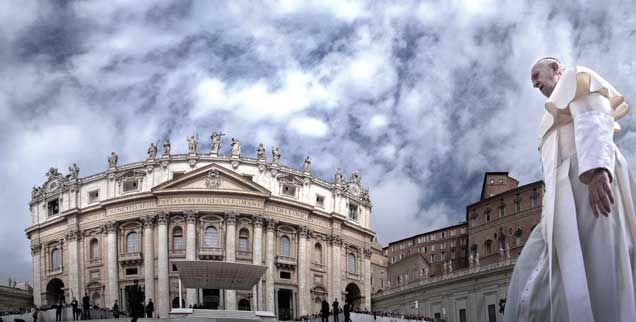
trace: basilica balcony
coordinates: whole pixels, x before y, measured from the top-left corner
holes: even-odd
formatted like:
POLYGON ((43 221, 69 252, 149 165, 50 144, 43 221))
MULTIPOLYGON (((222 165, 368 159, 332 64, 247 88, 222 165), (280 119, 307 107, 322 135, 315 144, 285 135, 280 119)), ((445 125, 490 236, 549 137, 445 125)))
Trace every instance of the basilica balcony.
POLYGON ((280 255, 276 257, 276 265, 277 267, 288 268, 295 268, 297 264, 296 259, 295 257, 286 256, 282 256, 280 255))
POLYGON ((204 246, 199 249, 199 259, 210 260, 223 260, 224 255, 224 251, 223 248, 219 247, 214 247, 204 246))
POLYGON ((61 274, 63 271, 63 266, 59 266, 57 267, 49 268, 47 271, 47 275, 54 275, 61 274))
POLYGON ((186 256, 186 254, 185 249, 171 249, 169 252, 169 257, 172 258, 185 258, 186 256))
POLYGON ((236 257, 237 259, 250 260, 252 259, 253 253, 250 251, 242 251, 238 250, 240 251, 236 251, 236 257))
POLYGON ((119 262, 123 265, 137 265, 142 264, 143 260, 143 257, 141 252, 126 252, 119 255, 119 262))
POLYGON ((326 272, 327 268, 327 266, 323 264, 316 262, 312 262, 311 267, 311 269, 315 271, 326 272))
POLYGON ((88 260, 87 267, 94 267, 101 266, 102 264, 102 259, 100 258, 92 258, 88 260))
POLYGON ((360 274, 358 274, 350 272, 346 272, 346 278, 351 280, 358 281, 360 280, 360 274))

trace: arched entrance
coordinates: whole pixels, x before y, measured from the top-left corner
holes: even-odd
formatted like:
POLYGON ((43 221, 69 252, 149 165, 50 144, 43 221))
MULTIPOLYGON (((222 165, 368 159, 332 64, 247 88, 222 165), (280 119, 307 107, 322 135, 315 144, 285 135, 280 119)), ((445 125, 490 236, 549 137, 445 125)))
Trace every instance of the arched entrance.
POLYGON ((354 310, 357 309, 361 309, 360 304, 361 306, 361 292, 358 286, 354 283, 351 283, 346 286, 345 292, 346 290, 346 299, 345 297, 346 302, 351 303, 353 306, 354 310))
POLYGON ((47 284, 46 291, 47 305, 51 305, 55 304, 59 302, 65 302, 64 289, 64 284, 59 278, 54 278, 47 284))
MULTIPOLYGON (((175 297, 172 302, 172 308, 179 308, 179 297, 175 297)), ((182 307, 185 308, 186 308, 185 303, 185 299, 182 298, 182 307)))
POLYGON ((250 311, 250 304, 249 300, 245 299, 241 299, 238 303, 238 310, 243 311, 250 311))

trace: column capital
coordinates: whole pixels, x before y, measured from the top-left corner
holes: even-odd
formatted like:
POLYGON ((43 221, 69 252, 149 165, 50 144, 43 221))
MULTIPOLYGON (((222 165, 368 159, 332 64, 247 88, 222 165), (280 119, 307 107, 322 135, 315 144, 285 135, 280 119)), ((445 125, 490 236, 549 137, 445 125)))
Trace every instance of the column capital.
POLYGON ((258 227, 263 227, 264 221, 265 220, 262 214, 257 214, 253 216, 252 220, 255 228, 258 227))
POLYGON ((267 222, 267 232, 273 232, 275 231, 277 226, 277 222, 276 221, 272 219, 268 219, 267 222))
POLYGON ((118 224, 116 221, 112 221, 105 224, 103 230, 105 234, 115 233, 117 232, 118 224))
POLYGON ((298 232, 299 230, 299 237, 302 238, 307 238, 308 233, 308 229, 307 226, 303 226, 305 225, 301 226, 300 225, 298 232))
POLYGON ((146 215, 142 220, 143 222, 143 226, 146 230, 148 228, 152 229, 153 228, 155 223, 156 217, 152 215, 146 215))
POLYGON ((329 241, 329 243, 333 246, 338 246, 338 247, 343 245, 343 241, 342 240, 339 236, 335 235, 331 235, 329 241))
POLYGON ((42 249, 42 245, 39 243, 33 243, 31 246, 31 251, 33 255, 40 253, 41 249, 42 249))
POLYGON ((238 217, 236 213, 234 212, 226 212, 225 215, 225 221, 226 225, 235 225, 238 217))
POLYGON ((161 212, 156 215, 157 220, 157 224, 160 225, 167 225, 168 223, 169 218, 169 214, 165 212, 161 212))
POLYGON ((189 224, 196 224, 197 220, 197 216, 198 214, 197 212, 192 210, 189 210, 185 212, 186 219, 186 223, 189 224))
POLYGON ((65 239, 69 241, 73 241, 80 240, 81 238, 81 234, 79 230, 69 230, 65 235, 65 239))
POLYGON ((364 248, 364 255, 366 259, 370 259, 372 255, 372 250, 370 248, 366 248, 365 250, 364 248))

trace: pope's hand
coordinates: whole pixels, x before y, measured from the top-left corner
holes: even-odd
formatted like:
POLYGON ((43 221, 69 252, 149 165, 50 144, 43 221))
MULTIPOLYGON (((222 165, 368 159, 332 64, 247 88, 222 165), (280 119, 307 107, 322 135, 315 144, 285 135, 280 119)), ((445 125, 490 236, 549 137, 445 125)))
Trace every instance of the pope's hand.
POLYGON ((610 177, 607 170, 603 169, 594 169, 585 178, 584 183, 588 186, 589 202, 595 216, 598 218, 599 214, 607 217, 611 211, 611 206, 614 202, 614 198, 612 190, 610 177))

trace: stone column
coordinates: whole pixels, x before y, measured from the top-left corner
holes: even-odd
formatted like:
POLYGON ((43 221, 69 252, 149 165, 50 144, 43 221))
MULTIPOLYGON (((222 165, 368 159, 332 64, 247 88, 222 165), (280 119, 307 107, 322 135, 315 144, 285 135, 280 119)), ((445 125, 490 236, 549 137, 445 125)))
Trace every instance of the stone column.
POLYGON ((33 282, 33 295, 34 305, 38 306, 42 305, 41 286, 41 263, 40 261, 41 257, 40 255, 42 247, 40 243, 36 243, 31 245, 32 256, 33 282))
MULTIPOLYGON (((263 217, 259 215, 256 215, 253 220, 254 227, 253 232, 253 265, 262 265, 262 235, 263 217)), ((252 293, 256 295, 253 297, 255 302, 251 305, 259 310, 263 310, 262 290, 261 279, 259 279, 257 287, 254 287, 252 293)))
POLYGON ((168 254, 168 231, 167 227, 168 221, 168 215, 164 213, 160 213, 157 217, 158 231, 158 290, 159 288, 158 297, 158 301, 155 302, 158 304, 158 314, 160 318, 168 318, 170 310, 169 287, 169 277, 168 273, 169 269, 168 254))
MULTIPOLYGON (((186 260, 196 260, 196 214, 191 211, 186 213, 186 260)), ((197 304, 197 290, 189 288, 190 289, 186 289, 186 307, 197 304)))
POLYGON ((307 228, 306 226, 302 226, 299 231, 298 250, 298 268, 297 272, 298 280, 298 309, 299 315, 303 316, 307 314, 306 304, 309 297, 308 290, 306 283, 307 262, 306 257, 306 250, 307 228))
POLYGON ((365 298, 364 305, 364 309, 371 310, 371 259, 372 253, 371 249, 365 249, 364 252, 364 294, 365 298))
POLYGON ((144 276, 145 298, 145 303, 148 303, 149 299, 155 299, 152 301, 156 303, 157 298, 155 297, 154 286, 154 254, 153 235, 154 217, 150 216, 146 216, 143 220, 144 234, 144 276))
POLYGON ((267 310, 271 312, 275 312, 274 299, 275 297, 274 282, 274 234, 276 224, 273 220, 268 220, 267 226, 266 241, 266 264, 267 268, 266 275, 266 290, 267 306, 267 310))
POLYGON ((339 300, 338 302, 342 303, 341 298, 342 291, 341 286, 341 274, 342 270, 340 262, 341 254, 341 249, 342 241, 340 237, 336 235, 333 235, 331 240, 332 254, 333 258, 332 259, 333 266, 332 270, 333 274, 333 290, 334 292, 333 297, 339 300))
POLYGON ((77 230, 69 230, 65 236, 67 242, 69 254, 69 261, 68 265, 69 269, 69 284, 70 289, 69 293, 71 298, 68 300, 72 300, 73 296, 79 300, 82 296, 81 289, 80 277, 79 260, 79 248, 80 232, 77 230))
MULTIPOLYGON (((236 232, 236 221, 237 217, 235 213, 226 213, 225 220, 226 218, 226 252, 225 256, 227 262, 235 262, 235 254, 236 242, 235 238, 236 232)), ((226 310, 237 310, 236 294, 236 290, 226 290, 225 294, 226 304, 226 310)))
POLYGON ((113 306, 114 301, 119 299, 118 264, 117 241, 117 234, 118 224, 115 222, 110 222, 106 224, 105 231, 107 234, 107 249, 108 259, 107 268, 108 272, 107 297, 106 306, 110 308, 113 306))

